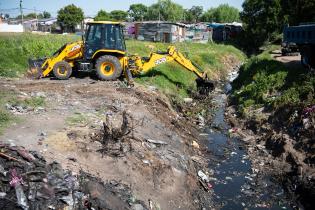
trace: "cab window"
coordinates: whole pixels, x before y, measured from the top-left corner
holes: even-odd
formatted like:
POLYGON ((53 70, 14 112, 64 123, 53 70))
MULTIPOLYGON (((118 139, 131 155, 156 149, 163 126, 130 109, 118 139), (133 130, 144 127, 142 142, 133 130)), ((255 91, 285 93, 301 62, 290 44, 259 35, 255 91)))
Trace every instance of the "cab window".
POLYGON ((92 42, 99 43, 101 40, 102 30, 102 26, 100 25, 90 25, 88 31, 86 39, 87 42, 92 42))

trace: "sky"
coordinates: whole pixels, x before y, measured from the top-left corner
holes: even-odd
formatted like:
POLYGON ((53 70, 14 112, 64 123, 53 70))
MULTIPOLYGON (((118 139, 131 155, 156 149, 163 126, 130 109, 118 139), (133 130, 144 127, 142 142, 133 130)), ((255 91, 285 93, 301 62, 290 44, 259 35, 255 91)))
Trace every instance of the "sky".
MULTIPOLYGON (((127 10, 131 4, 138 3, 142 3, 148 6, 152 4, 157 2, 157 0, 75 0, 23 0, 23 13, 25 14, 36 11, 39 12, 46 11, 50 12, 53 16, 57 16, 57 12, 60 8, 72 3, 82 8, 84 12, 85 16, 90 16, 94 17, 99 10, 101 9, 105 10, 109 12, 113 10, 127 10)), ((206 10, 212 7, 215 7, 221 4, 226 3, 237 8, 241 10, 241 6, 244 0, 172 0, 181 5, 185 8, 190 8, 195 5, 198 6, 203 6, 204 10, 206 10)), ((0 0, 0 13, 8 14, 12 17, 19 15, 19 4, 20 0, 0 0)))

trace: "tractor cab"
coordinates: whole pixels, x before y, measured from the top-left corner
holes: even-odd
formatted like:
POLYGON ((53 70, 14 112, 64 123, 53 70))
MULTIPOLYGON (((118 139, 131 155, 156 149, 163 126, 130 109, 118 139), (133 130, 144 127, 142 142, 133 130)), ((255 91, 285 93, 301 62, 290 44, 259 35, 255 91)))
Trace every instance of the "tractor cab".
POLYGON ((99 21, 95 21, 87 24, 87 28, 85 36, 84 55, 84 59, 89 60, 94 59, 99 52, 103 53, 107 53, 106 52, 124 55, 126 50, 125 42, 123 32, 123 26, 119 22, 99 21))

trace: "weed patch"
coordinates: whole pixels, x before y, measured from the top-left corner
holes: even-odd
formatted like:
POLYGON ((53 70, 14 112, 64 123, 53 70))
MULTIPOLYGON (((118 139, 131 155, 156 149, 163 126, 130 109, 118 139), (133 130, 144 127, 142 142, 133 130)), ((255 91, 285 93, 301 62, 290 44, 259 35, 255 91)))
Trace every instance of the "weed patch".
POLYGON ((254 107, 263 107, 276 110, 286 106, 294 107, 305 107, 315 103, 315 78, 307 69, 296 67, 291 67, 280 62, 272 59, 268 51, 266 51, 259 55, 251 58, 250 58, 246 64, 241 67, 240 74, 233 84, 233 98, 237 101, 235 101, 239 106, 239 111, 244 112, 247 108, 254 107))
POLYGON ((71 126, 84 124, 88 123, 88 118, 84 115, 80 113, 76 113, 78 112, 74 113, 75 114, 71 116, 66 119, 66 123, 71 126))

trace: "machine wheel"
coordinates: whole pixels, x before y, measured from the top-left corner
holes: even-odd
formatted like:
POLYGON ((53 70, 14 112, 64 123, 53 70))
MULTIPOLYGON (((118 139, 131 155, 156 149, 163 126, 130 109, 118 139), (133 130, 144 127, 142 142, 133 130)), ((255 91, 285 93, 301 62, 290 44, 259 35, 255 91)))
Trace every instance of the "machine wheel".
POLYGON ((115 80, 122 75, 122 68, 118 58, 110 55, 106 55, 98 58, 96 64, 96 73, 99 79, 102 80, 115 80))
POLYGON ((72 72, 72 68, 68 62, 64 61, 61 61, 59 62, 54 65, 53 72, 55 77, 61 80, 66 80, 71 76, 72 72))

